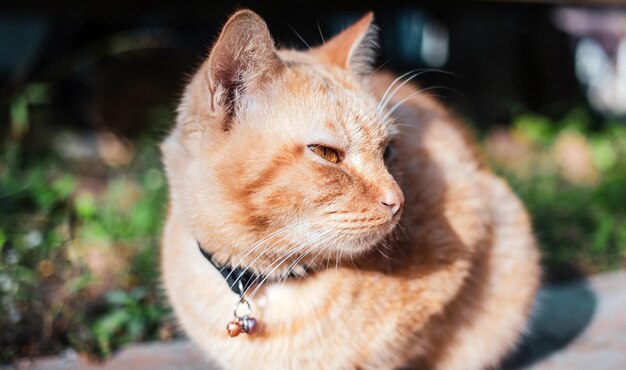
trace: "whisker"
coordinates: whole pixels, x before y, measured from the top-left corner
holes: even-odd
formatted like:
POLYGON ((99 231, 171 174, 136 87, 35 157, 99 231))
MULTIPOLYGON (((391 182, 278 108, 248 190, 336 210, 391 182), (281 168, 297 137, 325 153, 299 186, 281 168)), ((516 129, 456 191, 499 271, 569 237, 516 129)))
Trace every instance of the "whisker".
MULTIPOLYGON (((383 250, 382 249, 378 249, 378 252, 382 254, 383 256, 389 260, 392 260, 393 262, 394 259, 385 254, 383 250)), ((389 246, 386 246, 386 249, 392 250, 391 249, 389 246)), ((385 243, 381 243, 384 245, 385 245, 385 243)))
MULTIPOLYGON (((271 234, 255 244, 243 257, 239 259, 239 264, 241 264, 245 258, 249 255, 254 251, 261 247, 262 244, 279 235, 287 233, 287 236, 291 236, 299 232, 298 227, 302 226, 305 223, 301 222, 294 225, 290 225, 289 227, 285 227, 271 234)), ((233 282, 233 286, 236 284, 246 271, 248 271, 253 264, 262 256, 277 244, 278 244, 280 240, 286 240, 282 236, 281 239, 276 241, 272 244, 268 246, 255 258, 246 267, 237 279, 233 282)), ((226 283, 227 279, 231 276, 234 271, 233 269, 227 276, 218 288, 218 293, 226 283)))
POLYGON ((286 251, 279 257, 261 272, 246 289, 243 293, 240 301, 246 294, 248 290, 255 284, 260 283, 254 290, 252 294, 249 299, 252 299, 252 297, 256 292, 268 278, 272 272, 289 258, 300 250, 302 246, 296 246, 291 248, 286 251), (268 274, 264 275, 267 270, 271 268, 276 263, 276 267, 268 274), (259 283, 259 278, 261 280, 259 283))
MULTIPOLYGON (((276 256, 276 260, 272 262, 262 270, 259 274, 259 276, 261 276, 269 269, 278 261, 279 261, 283 258, 288 255, 293 251, 299 248, 300 247, 299 245, 295 245, 282 252, 277 258, 276 256)), ((289 235, 294 235, 297 233, 294 231, 289 235)))
MULTIPOLYGON (((258 284, 249 296, 250 300, 254 298, 254 297, 257 293, 264 285, 264 284, 273 272, 291 257, 297 253, 301 252, 301 251, 305 248, 301 247, 300 248, 296 248, 293 250, 286 256, 283 259, 275 261, 275 263, 278 262, 274 268, 266 275, 265 274, 263 278, 258 284)), ((247 292, 244 292, 244 296, 245 294, 247 292)), ((262 276, 264 275, 259 275, 262 276)))
MULTIPOLYGON (((251 300, 254 296, 273 272, 279 267, 288 259, 292 256, 308 247, 308 245, 313 243, 317 241, 327 234, 333 231, 332 229, 328 229, 323 231, 319 234, 315 236, 301 246, 297 246, 294 248, 290 249, 290 253, 282 259, 280 258, 265 269, 263 271, 259 276, 265 276, 259 284, 250 295, 251 300), (269 273, 265 274, 265 273, 273 264, 277 264, 269 273)), ((254 280, 256 281, 258 278, 254 280)))
POLYGON ((289 26, 290 28, 302 42, 306 45, 308 49, 311 49, 311 47, 297 31, 291 26, 289 26))
POLYGON ((353 255, 350 255, 350 259, 353 267, 359 271, 361 270, 356 265, 354 261, 353 255))
POLYGON ((317 20, 317 26, 320 36, 322 40, 322 42, 325 46, 325 41, 320 25, 319 20, 317 20))
POLYGON ((391 59, 388 59, 384 62, 378 67, 373 71, 369 74, 373 74, 377 72, 385 66, 390 60, 391 59))
MULTIPOLYGON (((438 69, 424 69, 420 70, 413 70, 417 72, 410 76, 404 81, 399 85, 395 87, 391 93, 385 98, 386 93, 381 100, 377 108, 377 112, 381 112, 381 111, 391 100, 396 93, 404 86, 408 83, 415 78, 423 75, 427 73, 436 72, 451 75, 456 75, 452 72, 446 71, 438 69)), ((405 74, 399 77, 404 77, 407 75, 405 74)))
POLYGON ((419 71, 419 69, 415 69, 407 72, 399 76, 393 81, 390 84, 384 93, 377 107, 376 112, 380 111, 381 106, 390 90, 392 89, 395 84, 403 78, 409 75, 418 71, 419 71))
POLYGON ((380 104, 379 105, 381 110, 386 106, 400 89, 412 80, 426 73, 426 71, 420 71, 409 76, 401 83, 394 88, 389 94, 385 100, 381 100, 380 104))
MULTIPOLYGON (((317 259, 322 253, 326 252, 335 248, 338 241, 338 237, 331 237, 329 241, 324 244, 328 244, 320 250, 313 258, 310 265, 314 265, 317 259)), ((326 268, 328 269, 328 265, 330 257, 330 252, 326 257, 327 264, 326 268)), ((301 275, 303 276, 300 276, 296 283, 296 285, 298 285, 303 277, 305 275, 301 275)))
MULTIPOLYGON (((310 247, 308 251, 307 251, 301 256, 295 260, 288 266, 287 271, 289 271, 301 261, 304 257, 308 256, 311 251, 310 247)), ((286 281, 288 277, 287 273, 279 280, 278 284, 283 285, 286 281)), ((313 258, 311 262, 311 264, 314 262, 317 257, 322 251, 328 247, 328 245, 319 250, 318 252, 313 258)), ((324 244, 328 243, 328 241, 332 240, 332 234, 330 240, 325 240, 320 243, 320 244, 324 244)), ((297 282, 299 282, 302 277, 305 274, 301 275, 297 282)))
POLYGON ((415 92, 406 97, 402 99, 397 103, 384 115, 384 119, 386 119, 390 117, 397 108, 407 101, 414 98, 419 95, 425 92, 439 88, 445 88, 442 86, 434 86, 426 88, 425 88, 415 92))
MULTIPOLYGON (((274 237, 283 232, 290 231, 287 229, 279 229, 278 231, 271 234, 257 243, 243 256, 239 260, 237 266, 242 263, 246 256, 247 256, 262 245, 266 241, 274 237)), ((228 279, 234 273, 233 269, 225 278, 222 282, 218 288, 218 293, 222 289, 228 279)), ((219 269, 220 273, 228 266, 224 266, 220 271, 219 269)), ((259 256, 263 254, 266 251, 263 251, 259 256)), ((239 278, 233 283, 236 284, 239 278)), ((248 269, 249 268, 245 268, 244 272, 248 269)))

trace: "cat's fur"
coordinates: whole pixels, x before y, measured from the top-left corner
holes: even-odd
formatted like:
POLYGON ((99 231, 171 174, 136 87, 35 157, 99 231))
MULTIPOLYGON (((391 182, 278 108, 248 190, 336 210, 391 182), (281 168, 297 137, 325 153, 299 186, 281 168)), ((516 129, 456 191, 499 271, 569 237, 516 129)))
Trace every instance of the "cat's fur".
POLYGON ((306 51, 276 50, 263 19, 246 9, 231 16, 209 56, 188 85, 179 108, 176 125, 162 147, 170 191, 169 209, 163 237, 162 269, 165 288, 182 328, 208 355, 226 369, 480 369, 494 366, 514 345, 524 330, 539 280, 538 254, 525 208, 504 183, 485 168, 473 143, 447 111, 408 83, 400 88, 380 111, 376 106, 393 79, 389 74, 367 73, 367 57, 371 50, 371 13, 322 46, 306 51), (230 338, 225 329, 237 296, 226 287, 222 275, 199 253, 197 241, 220 262, 243 266, 277 279, 292 267, 309 266, 309 273, 301 278, 266 282, 251 299, 255 317, 262 323, 259 333, 230 338), (334 165, 313 153, 307 145, 320 144, 339 149, 342 161, 334 165), (406 97, 389 118, 385 113, 406 97), (403 207, 395 214, 385 203, 403 207), (388 142, 393 146, 385 161, 383 157, 388 142))

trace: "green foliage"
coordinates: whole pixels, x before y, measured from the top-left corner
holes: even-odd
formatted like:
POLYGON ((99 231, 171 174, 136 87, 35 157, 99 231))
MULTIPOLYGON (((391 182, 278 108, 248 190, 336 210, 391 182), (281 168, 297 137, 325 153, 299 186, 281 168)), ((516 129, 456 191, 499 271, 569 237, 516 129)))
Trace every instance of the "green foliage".
POLYGON ((535 231, 542 247, 546 264, 550 268, 558 270, 565 265, 572 265, 587 273, 625 266, 626 253, 626 127, 624 123, 610 122, 601 130, 589 130, 590 120, 584 111, 576 110, 558 122, 552 122, 544 117, 531 115, 520 116, 514 123, 514 129, 530 142, 534 159, 543 158, 548 165, 535 167, 530 173, 519 174, 503 165, 498 168, 526 204, 532 217, 535 231), (555 154, 557 142, 566 133, 575 133, 586 140, 592 163, 598 174, 598 178, 592 182, 575 181, 564 176, 555 154))
POLYGON ((117 290, 107 293, 106 297, 106 301, 110 308, 107 312, 98 318, 91 326, 91 330, 95 337, 98 350, 104 355, 110 354, 111 350, 125 343, 134 342, 146 339, 146 334, 153 328, 157 327, 162 317, 163 313, 162 309, 156 304, 145 288, 134 288, 129 292, 117 290))
MULTIPOLYGON (((7 362, 17 357, 55 353, 70 345, 81 352, 101 356, 126 343, 158 338, 166 310, 158 291, 158 247, 166 193, 157 150, 154 142, 138 140, 134 147, 135 156, 129 165, 115 168, 107 167, 97 158, 87 165, 62 158, 50 147, 43 148, 45 155, 32 155, 21 148, 19 139, 26 133, 19 131, 20 136, 4 143, 0 155, 0 282, 0 362, 7 362), (101 168, 96 178, 81 171, 85 168, 101 168)), ((23 119, 20 114, 13 119, 23 119)))

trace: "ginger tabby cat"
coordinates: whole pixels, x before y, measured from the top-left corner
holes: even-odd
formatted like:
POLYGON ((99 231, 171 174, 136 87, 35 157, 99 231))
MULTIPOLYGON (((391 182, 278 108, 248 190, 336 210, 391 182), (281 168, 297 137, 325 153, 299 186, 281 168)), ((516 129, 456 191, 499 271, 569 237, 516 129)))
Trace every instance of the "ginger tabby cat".
POLYGON ((203 351, 224 369, 478 369, 494 367, 513 348, 525 328, 540 278, 539 257, 526 211, 509 187, 486 168, 472 142, 448 111, 409 83, 385 73, 369 73, 368 62, 372 54, 373 25, 371 13, 321 46, 305 51, 277 50, 262 18, 245 9, 230 17, 208 57, 188 84, 179 107, 176 125, 161 146, 169 185, 169 206, 162 244, 162 273, 166 291, 182 328, 203 351), (240 298, 228 288, 223 275, 207 258, 222 266, 240 267, 261 277, 244 294, 258 323, 258 331, 231 338, 224 327, 233 317, 233 306, 240 298), (198 245, 210 256, 205 259, 198 245))

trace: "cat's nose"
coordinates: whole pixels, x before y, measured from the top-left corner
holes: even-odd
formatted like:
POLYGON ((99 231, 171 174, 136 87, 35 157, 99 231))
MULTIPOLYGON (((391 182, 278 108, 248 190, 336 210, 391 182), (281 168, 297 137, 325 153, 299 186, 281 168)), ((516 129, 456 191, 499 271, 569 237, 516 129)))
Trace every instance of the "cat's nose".
POLYGON ((394 189, 386 189, 383 193, 379 201, 381 205, 387 209, 391 212, 392 216, 396 214, 402 206, 404 199, 403 195, 394 189))

